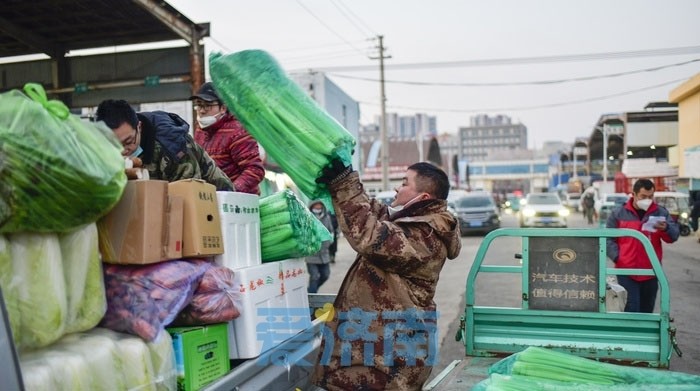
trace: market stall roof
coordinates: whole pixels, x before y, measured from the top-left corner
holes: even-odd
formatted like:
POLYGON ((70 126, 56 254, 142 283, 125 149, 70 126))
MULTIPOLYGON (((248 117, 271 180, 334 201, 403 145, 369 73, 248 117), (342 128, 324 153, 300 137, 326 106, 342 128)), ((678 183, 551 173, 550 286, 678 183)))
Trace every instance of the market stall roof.
POLYGON ((58 59, 73 50, 184 39, 190 42, 209 35, 209 23, 195 24, 170 5, 163 1, 148 0, 3 0, 0 9, 0 58, 43 53, 58 59))

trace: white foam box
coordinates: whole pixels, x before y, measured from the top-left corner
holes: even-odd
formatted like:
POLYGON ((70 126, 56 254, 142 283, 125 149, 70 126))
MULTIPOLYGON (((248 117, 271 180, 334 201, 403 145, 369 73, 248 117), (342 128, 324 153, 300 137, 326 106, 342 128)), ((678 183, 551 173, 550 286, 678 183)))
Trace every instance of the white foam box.
POLYGON ((290 330, 291 333, 297 333, 307 328, 311 325, 311 321, 307 290, 309 281, 309 276, 304 258, 281 260, 281 267, 284 277, 283 281, 285 305, 288 311, 290 330))
POLYGON ((280 262, 273 262, 234 270, 234 282, 240 296, 239 305, 240 316, 228 324, 229 339, 229 355, 231 359, 244 359, 257 357, 263 352, 279 344, 280 337, 289 333, 289 325, 283 288, 282 284, 280 262))
POLYGON ((237 192, 217 191, 217 196, 224 250, 223 254, 214 256, 215 261, 218 265, 225 266, 233 270, 246 267, 261 265, 260 224, 259 199, 258 195, 237 192))

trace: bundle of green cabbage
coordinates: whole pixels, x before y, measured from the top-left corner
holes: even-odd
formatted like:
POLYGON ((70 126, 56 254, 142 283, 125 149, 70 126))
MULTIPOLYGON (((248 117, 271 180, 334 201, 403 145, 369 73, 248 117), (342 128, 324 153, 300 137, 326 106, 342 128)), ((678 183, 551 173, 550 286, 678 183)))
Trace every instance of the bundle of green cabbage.
POLYGON ((0 94, 0 232, 63 232, 78 226, 95 221, 110 210, 120 198, 126 183, 123 160, 121 156, 122 147, 110 129, 101 123, 89 123, 72 114, 62 102, 48 101, 41 85, 29 83, 23 88, 27 95, 15 90, 0 94))
POLYGON ((311 199, 330 200, 326 187, 314 182, 332 159, 338 158, 346 165, 350 165, 355 142, 354 137, 326 112, 286 75, 273 57, 263 50, 247 50, 228 55, 214 53, 209 57, 210 70, 213 82, 221 98, 245 126, 246 130, 262 145, 265 150, 284 170, 303 193, 311 199))
POLYGON ((64 334, 67 311, 66 293, 59 240, 56 234, 31 234, 24 233, 9 235, 13 272, 18 282, 17 297, 20 315, 19 349, 35 349, 51 344, 60 338, 64 334))
POLYGON ((86 375, 89 380, 89 390, 102 390, 106 391, 113 390, 126 390, 126 378, 132 374, 125 373, 120 350, 114 340, 107 336, 94 332, 76 333, 67 335, 55 344, 55 348, 62 349, 82 355, 87 360, 87 368, 86 375))
POLYGON ((89 373, 87 359, 80 354, 63 349, 50 347, 22 354, 21 359, 22 374, 25 381, 25 387, 28 380, 31 385, 26 387, 27 390, 47 390, 51 389, 60 390, 90 390, 91 378, 93 374, 89 373), (49 384, 45 384, 48 380, 49 384))
POLYGON ((260 199, 261 239, 261 257, 263 262, 269 262, 292 258, 297 258, 312 255, 319 251, 323 241, 332 240, 332 236, 326 228, 304 205, 289 189, 260 199))
POLYGON ((105 336, 115 342, 122 366, 126 387, 129 390, 155 391, 156 387, 154 370, 151 355, 149 348, 143 340, 137 337, 128 334, 118 333, 108 329, 100 328, 96 328, 89 334, 105 336))
POLYGON ((98 245, 98 231, 95 223, 91 223, 68 233, 59 235, 64 278, 67 292, 67 311, 65 333, 70 333, 89 330, 96 326, 105 314, 107 307, 103 274, 98 245))
POLYGON ((6 237, 0 234, 0 288, 2 288, 3 298, 7 309, 10 326, 15 344, 19 344, 20 328, 20 315, 18 295, 18 287, 19 279, 15 275, 13 265, 10 245, 6 237))

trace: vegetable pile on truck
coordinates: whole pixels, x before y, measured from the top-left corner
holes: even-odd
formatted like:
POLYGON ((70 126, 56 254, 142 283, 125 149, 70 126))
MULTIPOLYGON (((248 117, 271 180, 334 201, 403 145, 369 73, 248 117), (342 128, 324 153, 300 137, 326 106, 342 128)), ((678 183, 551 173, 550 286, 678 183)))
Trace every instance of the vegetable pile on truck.
MULTIPOLYGON (((303 257, 315 253, 331 235, 292 192, 285 191, 263 197, 235 192, 217 192, 214 186, 194 179, 171 182, 145 179, 148 175, 129 175, 135 162, 121 156, 122 145, 104 124, 87 122, 70 113, 63 103, 49 100, 40 85, 30 84, 23 90, 0 94, 0 105, 7 114, 0 123, 0 154, 4 162, 0 169, 0 288, 7 339, 0 340, 0 351, 18 365, 9 373, 19 389, 35 390, 58 389, 172 390, 229 389, 235 386, 253 389, 278 389, 278 378, 305 389, 319 344, 322 320, 311 320, 307 294, 308 277, 303 257)), ((213 56, 215 81, 227 99, 246 98, 232 105, 263 146, 285 168, 305 195, 329 200, 327 191, 314 182, 329 161, 339 158, 349 164, 355 142, 353 137, 288 79, 270 56, 260 51, 249 51, 231 56, 213 56), (227 80, 235 76, 239 87, 265 82, 266 88, 230 92, 227 80), (246 111, 268 114, 257 119, 245 115, 246 111), (266 70, 261 79, 254 65, 262 64, 266 70)))

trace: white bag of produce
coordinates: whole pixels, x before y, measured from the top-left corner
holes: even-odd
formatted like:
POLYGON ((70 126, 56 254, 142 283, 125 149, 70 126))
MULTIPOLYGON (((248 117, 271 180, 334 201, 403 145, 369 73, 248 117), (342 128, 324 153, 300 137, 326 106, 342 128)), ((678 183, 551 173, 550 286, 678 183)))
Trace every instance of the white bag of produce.
POLYGON ((92 391, 100 391, 123 390, 127 389, 119 349, 114 341, 108 337, 94 333, 76 333, 65 336, 56 346, 59 348, 74 352, 83 356, 87 362, 88 372, 92 374, 90 378, 91 382, 88 389, 92 391))
POLYGON ((153 367, 150 350, 146 344, 141 338, 103 328, 96 328, 89 333, 102 336, 109 338, 114 341, 117 347, 122 365, 122 369, 127 390, 152 391, 156 390, 156 380, 153 367))
POLYGON ((59 235, 60 244, 67 297, 67 315, 65 331, 66 334, 75 332, 86 331, 95 327, 105 314, 107 307, 105 292, 104 279, 98 246, 98 233, 96 223, 91 223, 68 233, 59 235))
POLYGON ((20 330, 19 349, 34 349, 46 346, 58 340, 64 334, 67 307, 65 285, 63 275, 61 255, 58 237, 54 234, 33 234, 22 233, 8 235, 10 243, 12 260, 15 275, 18 280, 18 296, 20 315, 20 330))
MULTIPOLYGON (((26 372, 34 371, 38 370, 41 377, 48 367, 52 384, 56 390, 89 390, 93 375, 89 370, 86 358, 80 354, 63 349, 54 345, 24 354, 20 357, 22 362, 33 361, 33 365, 26 368, 26 372), (38 364, 45 368, 37 369, 38 364)), ((22 364, 23 378, 35 376, 30 373, 25 373, 25 368, 22 364)), ((43 388, 45 391, 49 388, 43 388)))
POLYGON ((27 391, 35 391, 58 390, 60 389, 54 378, 52 370, 44 358, 36 355, 32 355, 20 358, 20 364, 24 388, 27 391))
POLYGON ((20 317, 18 293, 18 279, 15 275, 12 260, 11 250, 9 242, 3 235, 0 235, 0 287, 2 291, 9 318, 9 322, 12 332, 14 343, 18 344, 19 340, 20 326, 20 317))
POLYGON ((172 338, 168 332, 160 333, 160 335, 155 341, 147 343, 150 351, 152 363, 155 372, 157 391, 177 391, 177 370, 175 362, 175 356, 172 338))

